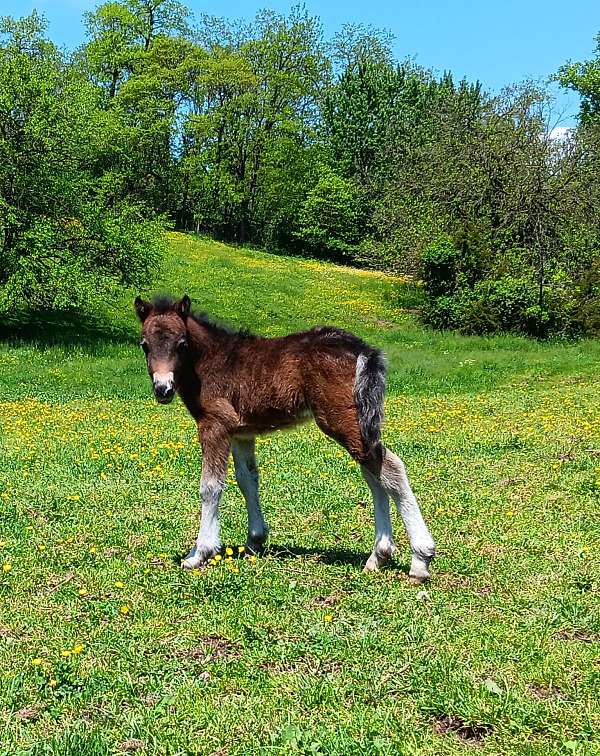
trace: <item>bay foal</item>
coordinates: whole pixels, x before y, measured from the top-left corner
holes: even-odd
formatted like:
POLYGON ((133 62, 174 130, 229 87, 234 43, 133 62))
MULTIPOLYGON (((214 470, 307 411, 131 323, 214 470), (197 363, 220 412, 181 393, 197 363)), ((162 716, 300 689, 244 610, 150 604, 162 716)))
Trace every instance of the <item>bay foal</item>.
POLYGON ((349 332, 327 325, 279 338, 262 338, 220 327, 202 315, 191 314, 189 297, 179 300, 159 299, 149 302, 136 298, 135 307, 142 325, 141 341, 156 398, 161 403, 169 403, 177 392, 197 424, 203 456, 200 493, 202 517, 195 546, 182 563, 183 568, 199 568, 220 550, 219 502, 225 483, 229 457, 232 452, 237 482, 245 499, 248 513, 248 551, 258 551, 266 541, 268 529, 259 504, 258 475, 255 453, 255 436, 278 429, 289 428, 312 417, 323 432, 340 443, 359 464, 373 497, 375 514, 375 544, 364 570, 371 571, 380 568, 394 551, 389 502, 392 497, 405 524, 412 552, 409 576, 419 583, 429 577, 429 564, 435 553, 435 546, 408 481, 403 462, 380 442, 385 382, 385 363, 382 353, 349 332))

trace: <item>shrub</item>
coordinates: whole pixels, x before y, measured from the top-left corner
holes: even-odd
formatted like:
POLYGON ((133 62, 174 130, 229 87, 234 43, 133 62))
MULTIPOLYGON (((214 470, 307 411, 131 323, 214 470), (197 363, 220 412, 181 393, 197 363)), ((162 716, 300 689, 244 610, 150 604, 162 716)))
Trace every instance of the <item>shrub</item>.
POLYGON ((472 287, 467 286, 437 297, 429 296, 423 310, 423 319, 427 324, 440 329, 455 329, 467 334, 484 334, 498 332, 514 332, 540 336, 559 332, 564 333, 572 330, 572 307, 568 286, 557 283, 547 288, 542 309, 538 304, 538 285, 531 279, 506 276, 498 279, 486 279, 479 281, 472 287))
POLYGON ((335 259, 352 259, 358 250, 358 244, 361 238, 361 216, 358 197, 353 182, 336 175, 330 168, 323 165, 320 169, 316 183, 309 192, 300 210, 296 238, 307 247, 310 253, 335 259))

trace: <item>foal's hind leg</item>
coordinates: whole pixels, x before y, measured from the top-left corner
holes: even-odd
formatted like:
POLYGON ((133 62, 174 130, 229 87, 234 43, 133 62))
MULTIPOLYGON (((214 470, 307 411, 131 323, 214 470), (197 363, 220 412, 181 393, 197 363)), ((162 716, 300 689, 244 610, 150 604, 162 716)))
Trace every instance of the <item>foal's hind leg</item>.
POLYGON ((248 534, 246 546, 252 552, 260 551, 266 540, 268 533, 268 527, 264 519, 259 500, 258 475, 255 452, 255 439, 233 439, 232 448, 237 483, 245 499, 248 515, 248 534))
POLYGON ((373 550, 364 568, 368 572, 377 570, 384 565, 393 553, 395 548, 393 540, 389 501, 388 495, 382 487, 377 477, 362 465, 362 473, 371 491, 374 505, 375 527, 375 542, 373 550))
POLYGON ((429 578, 429 565, 435 554, 435 543, 423 519, 419 506, 410 486, 404 465, 400 458, 388 449, 384 449, 382 462, 379 473, 379 480, 384 489, 395 502, 402 518, 407 532, 412 553, 412 557, 409 575, 416 582, 423 582, 429 578))

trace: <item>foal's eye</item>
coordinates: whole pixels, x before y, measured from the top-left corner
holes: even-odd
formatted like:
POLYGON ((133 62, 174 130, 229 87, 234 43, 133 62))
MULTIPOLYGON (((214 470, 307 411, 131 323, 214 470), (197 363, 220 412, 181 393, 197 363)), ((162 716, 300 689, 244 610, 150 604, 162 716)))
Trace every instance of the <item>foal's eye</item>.
POLYGON ((147 355, 149 351, 149 348, 147 342, 144 340, 140 342, 140 345, 145 354, 147 355))
POLYGON ((177 348, 180 352, 181 351, 185 350, 187 347, 187 339, 185 338, 181 338, 177 343, 177 348))

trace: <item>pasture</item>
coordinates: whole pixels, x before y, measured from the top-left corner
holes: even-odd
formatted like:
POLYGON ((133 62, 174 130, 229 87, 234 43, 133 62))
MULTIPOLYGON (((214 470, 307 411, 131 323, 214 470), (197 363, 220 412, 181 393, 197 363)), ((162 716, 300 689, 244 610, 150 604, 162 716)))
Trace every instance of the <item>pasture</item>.
POLYGON ((410 313, 419 297, 411 283, 390 276, 281 257, 174 234, 158 290, 190 295, 197 308, 269 336, 325 322, 345 327, 386 350, 390 366, 384 442, 402 457, 439 551, 428 586, 415 587, 406 580, 409 552, 401 523, 394 517, 398 551, 391 565, 378 574, 363 574, 362 566, 373 544, 370 492, 349 457, 311 425, 258 441, 262 502, 271 530, 269 550, 255 560, 237 558, 245 536, 245 508, 231 469, 222 505, 222 539, 231 549, 214 568, 187 573, 178 566, 196 533, 200 455, 193 424, 180 402, 160 408, 151 397, 130 296, 107 303, 94 323, 31 324, 4 332, 0 353, 0 754, 213 754, 584 754, 600 753, 600 499, 600 344, 592 342, 539 343, 515 337, 471 338, 425 331, 410 313))

